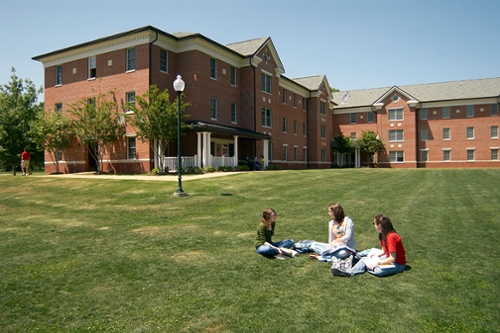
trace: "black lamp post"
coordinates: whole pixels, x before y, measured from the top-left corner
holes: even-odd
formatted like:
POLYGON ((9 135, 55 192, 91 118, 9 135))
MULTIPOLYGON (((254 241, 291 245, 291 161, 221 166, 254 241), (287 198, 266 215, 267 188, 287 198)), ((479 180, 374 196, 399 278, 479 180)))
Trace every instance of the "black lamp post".
POLYGON ((181 75, 177 75, 176 79, 173 83, 174 90, 177 92, 178 106, 177 132, 177 142, 178 164, 177 168, 178 176, 178 188, 174 195, 178 197, 181 197, 186 195, 182 188, 182 177, 181 172, 182 168, 181 151, 181 95, 185 87, 185 83, 182 79, 181 75))

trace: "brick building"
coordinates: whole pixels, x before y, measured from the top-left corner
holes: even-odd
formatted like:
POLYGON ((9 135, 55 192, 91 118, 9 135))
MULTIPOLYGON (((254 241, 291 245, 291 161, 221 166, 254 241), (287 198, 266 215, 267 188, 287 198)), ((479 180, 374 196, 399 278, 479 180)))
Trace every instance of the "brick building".
MULTIPOLYGON (((176 95, 172 85, 177 75, 181 75, 186 84, 183 101, 191 104, 185 109, 192 128, 183 135, 181 155, 197 166, 237 165, 246 156, 252 158, 264 155, 266 166, 270 163, 279 165, 283 168, 327 168, 331 166, 332 112, 332 95, 325 75, 291 80, 283 75, 285 71, 271 38, 262 38, 225 45, 220 44, 198 33, 184 33, 170 34, 148 26, 36 56, 32 59, 42 62, 45 73, 45 112, 64 111, 77 101, 114 89, 121 111, 126 113, 125 103, 134 101, 135 96, 143 95, 153 83, 161 90, 168 89, 173 99, 176 95)), ((126 123, 126 136, 107 150, 103 170, 121 173, 148 172, 158 164, 148 142, 143 143, 136 136, 135 128, 126 123)), ((78 172, 92 170, 94 166, 87 148, 75 143, 60 154, 60 170, 64 172, 78 172)), ((56 167, 46 155, 46 173, 54 172, 56 167)), ((177 156, 175 141, 167 150, 167 156, 177 156)))
MULTIPOLYGON (((500 167, 499 152, 500 147, 499 134, 500 119, 498 113, 500 98, 500 78, 492 78, 417 85, 400 86, 352 91, 335 92, 332 97, 335 104, 333 111, 333 136, 343 135, 358 139, 362 132, 370 130, 378 134, 385 145, 386 151, 378 155, 378 165, 382 167, 406 168, 427 167, 500 167)), ((358 151, 342 158, 334 155, 334 164, 345 163, 350 166, 368 165, 369 159, 358 151)))

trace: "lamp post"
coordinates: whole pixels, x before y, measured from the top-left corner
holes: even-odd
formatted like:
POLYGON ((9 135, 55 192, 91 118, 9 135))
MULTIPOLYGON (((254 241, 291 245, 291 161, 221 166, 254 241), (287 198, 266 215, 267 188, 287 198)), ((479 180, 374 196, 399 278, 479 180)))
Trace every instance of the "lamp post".
POLYGON ((178 188, 176 192, 174 192, 174 196, 181 197, 187 195, 182 189, 182 177, 181 172, 182 168, 181 151, 181 131, 180 133, 181 127, 181 95, 185 87, 185 83, 182 79, 181 75, 177 75, 176 79, 173 83, 174 90, 177 92, 178 106, 177 132, 177 142, 178 164, 177 168, 178 176, 178 188))

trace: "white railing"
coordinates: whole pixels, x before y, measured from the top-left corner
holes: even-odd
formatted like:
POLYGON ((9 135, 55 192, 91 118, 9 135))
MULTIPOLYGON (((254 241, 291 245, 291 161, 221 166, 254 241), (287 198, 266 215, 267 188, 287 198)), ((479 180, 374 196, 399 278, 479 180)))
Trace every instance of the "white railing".
POLYGON ((211 158, 212 164, 211 166, 215 168, 221 166, 235 166, 235 161, 234 157, 218 156, 212 156, 211 158))
MULTIPOLYGON (((218 156, 211 156, 211 166, 215 168, 222 166, 236 166, 234 157, 218 156)), ((193 156, 187 156, 181 157, 182 169, 184 170, 188 167, 193 166, 197 166, 196 160, 197 155, 193 156)), ((164 163, 165 167, 168 167, 170 172, 177 171, 178 157, 165 157, 164 163)))
MULTIPOLYGON (((165 157, 164 163, 165 167, 168 167, 170 172, 175 171, 177 171, 178 159, 178 157, 165 157)), ((196 166, 196 156, 192 156, 182 157, 181 155, 181 161, 182 169, 185 169, 184 170, 188 167, 192 167, 196 166)))

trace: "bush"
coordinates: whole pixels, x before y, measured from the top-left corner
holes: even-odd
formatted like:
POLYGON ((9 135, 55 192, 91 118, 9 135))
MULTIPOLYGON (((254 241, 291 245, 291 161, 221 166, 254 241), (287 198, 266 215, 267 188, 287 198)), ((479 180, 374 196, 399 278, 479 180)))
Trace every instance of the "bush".
POLYGON ((281 166, 279 165, 277 165, 271 164, 267 166, 267 170, 281 170, 281 166))
POLYGON ((188 166, 186 169, 186 173, 194 174, 198 173, 202 173, 201 167, 200 169, 198 166, 188 166))
POLYGON ((251 169, 248 166, 244 165, 237 165, 235 168, 235 170, 240 171, 248 171, 251 169))
POLYGON ((213 167, 211 166, 207 166, 203 168, 203 172, 205 173, 209 173, 214 172, 217 170, 213 167))

